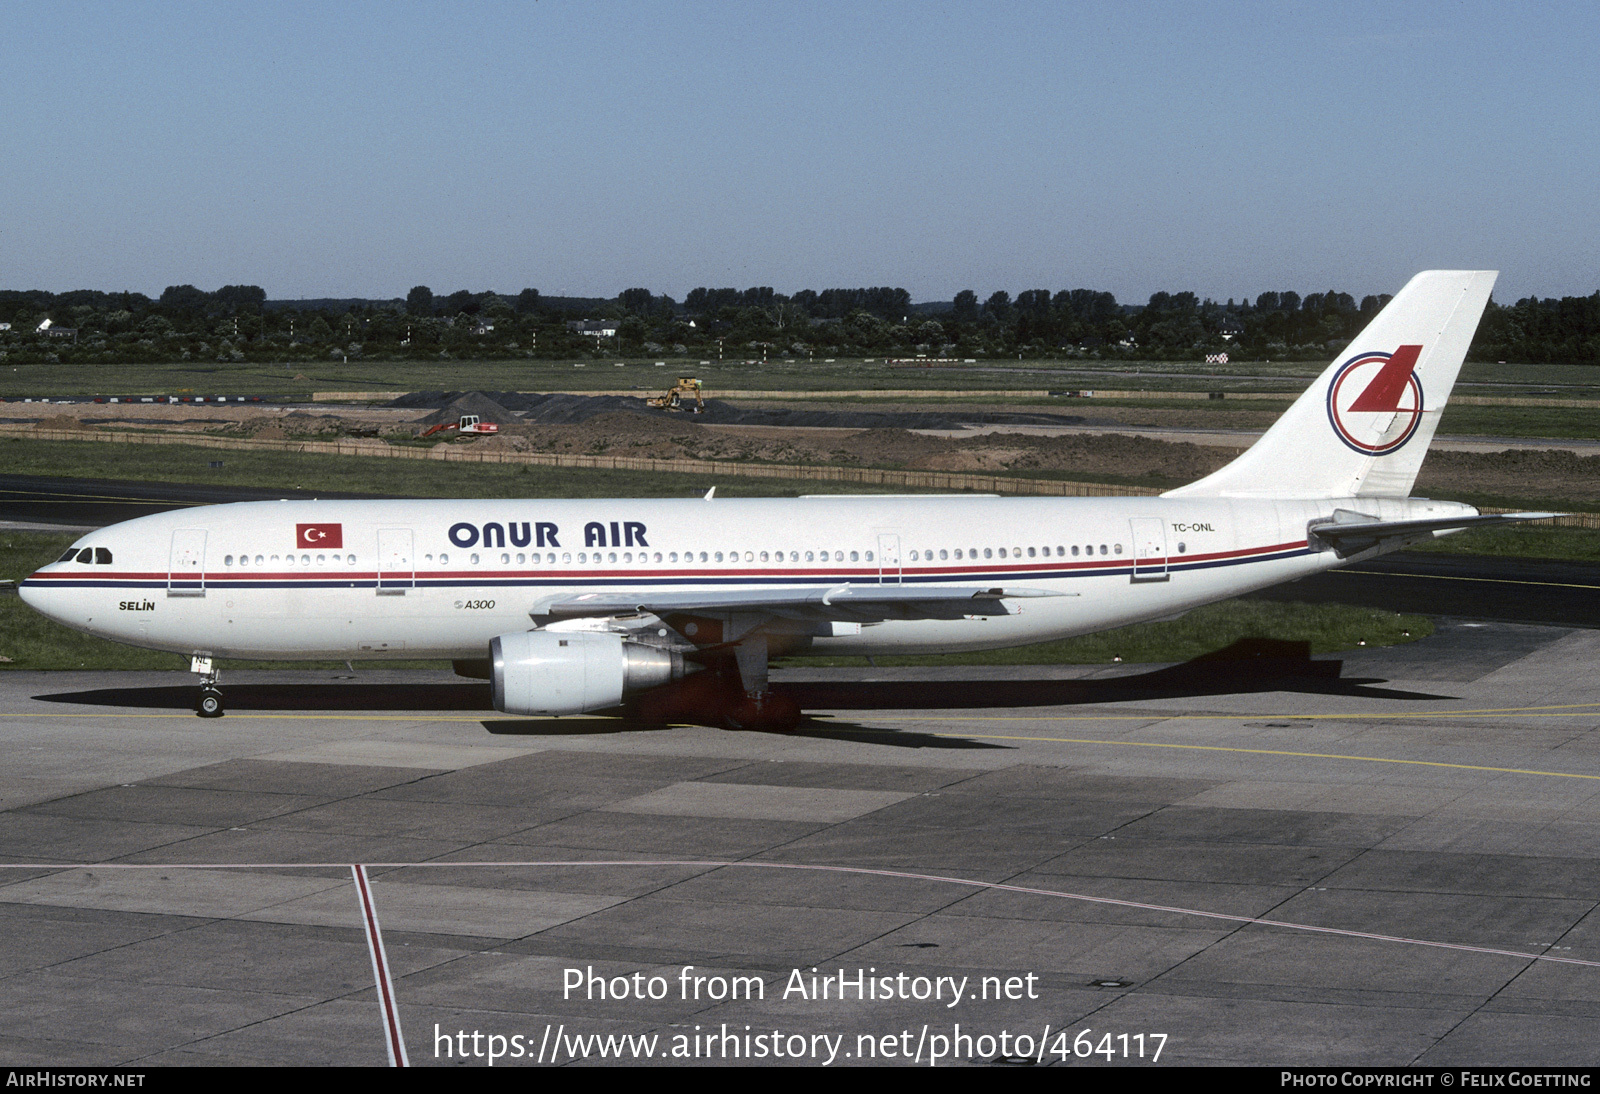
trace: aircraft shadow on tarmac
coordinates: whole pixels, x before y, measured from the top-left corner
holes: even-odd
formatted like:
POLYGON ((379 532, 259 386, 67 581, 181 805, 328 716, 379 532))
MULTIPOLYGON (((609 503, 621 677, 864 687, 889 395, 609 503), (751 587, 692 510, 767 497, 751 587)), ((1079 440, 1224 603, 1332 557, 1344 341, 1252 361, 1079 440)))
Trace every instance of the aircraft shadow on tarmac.
MULTIPOLYGON (((1382 678, 1342 678, 1343 661, 1312 661, 1308 643, 1246 638, 1224 649, 1180 664, 1111 678, 1074 680, 1022 679, 795 682, 774 686, 805 710, 962 710, 1078 706, 1276 691, 1414 701, 1440 700, 1451 697, 1378 686, 1382 678)), ((483 712, 493 710, 489 684, 466 681, 446 683, 237 684, 226 688, 228 707, 234 712, 439 711, 483 712)), ((162 710, 193 710, 197 691, 194 685, 97 689, 35 696, 37 700, 51 703, 162 710)), ((1003 747, 910 731, 891 733, 809 718, 790 734, 916 747, 1003 747)), ((567 736, 653 728, 628 718, 598 721, 594 719, 484 720, 484 727, 496 735, 567 736)))

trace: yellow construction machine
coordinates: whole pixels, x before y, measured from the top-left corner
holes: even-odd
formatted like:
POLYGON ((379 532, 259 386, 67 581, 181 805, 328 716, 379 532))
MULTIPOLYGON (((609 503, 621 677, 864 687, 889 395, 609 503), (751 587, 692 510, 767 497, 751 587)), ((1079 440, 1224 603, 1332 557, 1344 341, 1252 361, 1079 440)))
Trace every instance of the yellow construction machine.
POLYGON ((697 414, 704 412, 705 404, 701 393, 702 381, 691 377, 678 377, 676 385, 661 395, 647 400, 647 405, 656 408, 672 410, 682 410, 687 397, 692 395, 694 402, 692 412, 697 414))

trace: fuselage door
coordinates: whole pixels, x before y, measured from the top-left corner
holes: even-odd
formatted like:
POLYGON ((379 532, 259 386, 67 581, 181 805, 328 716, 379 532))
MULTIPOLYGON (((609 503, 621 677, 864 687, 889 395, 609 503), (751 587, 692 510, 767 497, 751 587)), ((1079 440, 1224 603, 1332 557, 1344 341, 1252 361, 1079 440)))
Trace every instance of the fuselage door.
POLYGON ((195 597, 205 597, 205 584, 204 561, 207 533, 204 529, 178 529, 173 532, 169 565, 169 577, 167 592, 168 597, 190 596, 195 597))
POLYGON ((1164 581, 1169 579, 1165 526, 1163 520, 1152 518, 1134 518, 1130 521, 1133 535, 1134 563, 1133 581, 1164 581))
POLYGON ((415 575, 413 533, 411 529, 379 529, 378 534, 378 558, 379 564, 378 595, 403 595, 415 585, 415 575))
POLYGON ((883 533, 878 535, 879 553, 879 565, 880 583, 900 583, 902 579, 900 544, 900 538, 898 534, 883 533))

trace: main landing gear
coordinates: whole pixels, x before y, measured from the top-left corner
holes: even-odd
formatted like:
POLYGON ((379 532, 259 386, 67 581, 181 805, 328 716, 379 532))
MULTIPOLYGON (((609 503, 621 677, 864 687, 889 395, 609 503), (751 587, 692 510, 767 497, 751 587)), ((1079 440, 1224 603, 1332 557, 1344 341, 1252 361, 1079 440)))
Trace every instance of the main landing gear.
POLYGON ((220 670, 214 668, 211 657, 196 655, 191 660, 191 671, 202 676, 200 689, 195 708, 198 715, 203 718, 218 718, 225 714, 223 695, 218 686, 220 670))
POLYGON ((763 634, 748 635, 734 648, 734 658, 718 659, 707 665, 707 669, 638 695, 630 703, 630 714, 641 721, 653 724, 680 722, 740 730, 790 732, 802 722, 802 710, 792 697, 769 690, 767 678, 767 637, 763 634))
POLYGON ((785 731, 793 730, 800 722, 802 714, 797 703, 787 696, 772 693, 768 685, 768 646, 766 634, 756 632, 743 638, 734 650, 742 694, 733 696, 721 713, 728 728, 785 731))

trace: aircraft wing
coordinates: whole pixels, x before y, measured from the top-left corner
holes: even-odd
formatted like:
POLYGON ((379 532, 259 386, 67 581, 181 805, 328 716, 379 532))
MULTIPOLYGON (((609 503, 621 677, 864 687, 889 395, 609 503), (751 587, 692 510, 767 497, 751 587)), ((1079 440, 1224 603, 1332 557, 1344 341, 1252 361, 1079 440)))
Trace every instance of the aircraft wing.
POLYGON ((1413 537, 1440 531, 1459 530, 1533 520, 1546 519, 1562 515, 1554 512, 1522 512, 1395 521, 1353 521, 1337 520, 1315 523, 1308 530, 1311 536, 1329 545, 1342 557, 1357 553, 1392 539, 1413 537))
POLYGON ((954 620, 976 615, 993 616, 1016 614, 1004 601, 1069 595, 1043 589, 958 586, 923 587, 894 584, 844 584, 830 587, 801 587, 788 589, 702 590, 683 592, 649 590, 585 593, 542 602, 529 614, 552 619, 621 615, 638 612, 658 615, 752 613, 799 620, 874 622, 892 619, 931 619, 954 620))

